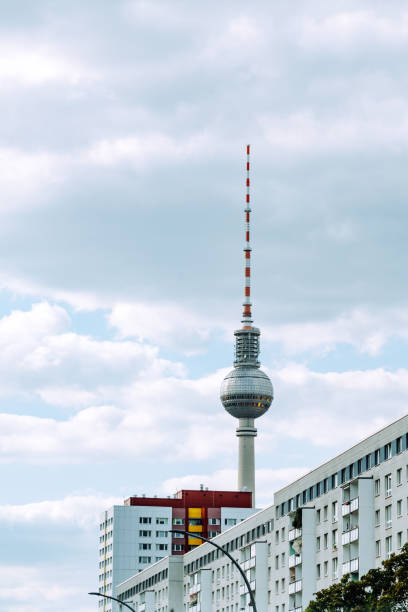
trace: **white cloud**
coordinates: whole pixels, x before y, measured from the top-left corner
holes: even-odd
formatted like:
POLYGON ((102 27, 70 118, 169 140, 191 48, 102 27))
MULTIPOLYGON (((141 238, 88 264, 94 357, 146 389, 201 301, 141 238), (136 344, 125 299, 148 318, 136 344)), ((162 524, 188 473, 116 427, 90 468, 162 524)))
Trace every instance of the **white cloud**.
POLYGON ((59 524, 64 526, 73 525, 82 528, 94 528, 98 522, 100 513, 113 505, 119 505, 123 504, 123 499, 115 497, 106 497, 99 495, 69 495, 64 498, 59 500, 52 500, 16 505, 0 505, 0 519, 2 523, 15 524, 32 524, 39 528, 44 524, 59 524))
POLYGON ((164 133, 152 133, 113 139, 103 139, 93 145, 88 151, 84 153, 82 158, 84 162, 104 166, 112 166, 125 163, 139 169, 143 169, 159 163, 173 164, 183 160, 194 158, 197 155, 210 151, 210 143, 209 138, 205 132, 199 133, 191 136, 186 139, 173 137, 164 133))
POLYGON ((41 151, 29 152, 9 147, 0 147, 0 187, 2 194, 0 209, 0 213, 11 211, 24 205, 33 206, 40 194, 44 197, 48 190, 64 180, 64 172, 62 158, 45 150, 41 151))
POLYGON ((380 311, 357 309, 328 321, 311 321, 286 324, 272 327, 267 325, 263 331, 264 338, 273 342, 280 342, 287 354, 294 355, 310 351, 315 351, 326 353, 335 349, 337 344, 348 344, 354 346, 361 352, 372 356, 378 355, 386 343, 393 338, 399 338, 408 339, 408 310, 400 308, 380 311))
POLYGON ((341 49, 346 50, 356 46, 360 47, 367 44, 376 45, 381 44, 390 46, 405 44, 408 40, 408 13, 397 11, 392 18, 388 15, 382 15, 378 12, 359 10, 356 5, 356 10, 331 14, 320 19, 307 17, 300 20, 297 41, 302 47, 323 50, 332 53, 341 49))
POLYGON ((108 318, 110 325, 116 328, 122 338, 132 336, 142 340, 148 340, 160 346, 184 347, 186 352, 197 350, 208 338, 211 324, 209 320, 187 310, 175 303, 161 304, 150 303, 123 303, 115 304, 108 318))
POLYGON ((79 565, 70 567, 60 564, 50 566, 43 566, 35 567, 27 565, 0 565, 0 607, 3 612, 32 612, 40 610, 44 612, 54 612, 57 608, 58 612, 68 612, 74 609, 78 612, 89 612, 94 608, 95 602, 90 603, 86 598, 87 586, 85 582, 89 577, 88 572, 83 570, 79 565))
POLYGON ((318 113, 312 108, 299 108, 293 113, 284 115, 280 113, 262 115, 258 121, 264 133, 268 144, 278 154, 320 155, 326 152, 337 154, 347 152, 371 152, 385 147, 389 152, 396 152, 407 149, 408 143, 408 107, 404 99, 393 97, 378 102, 356 98, 355 92, 350 92, 349 104, 345 104, 345 112, 325 113, 318 113))
POLYGON ((150 345, 134 341, 119 341, 97 340, 68 331, 71 319, 62 307, 43 302, 32 306, 30 311, 14 311, 0 320, 0 394, 7 395, 14 393, 23 394, 37 394, 50 404, 65 405, 83 406, 93 400, 100 404, 114 397, 121 385, 130 384, 139 378, 147 381, 154 380, 167 375, 176 376, 184 376, 185 370, 182 364, 168 361, 159 357, 158 349, 150 345))
MULTIPOLYGON (((408 371, 403 369, 391 372, 381 368, 371 370, 336 372, 314 372, 302 365, 295 363, 269 373, 275 387, 275 400, 262 422, 264 443, 276 445, 278 439, 296 440, 322 447, 327 447, 337 452, 367 436, 406 413, 406 399, 408 388, 408 371)), ((304 445, 297 450, 291 446, 292 452, 304 452, 304 445)))
POLYGON ((64 82, 70 85, 76 85, 85 80, 95 80, 98 76, 96 72, 80 64, 74 59, 62 56, 57 49, 45 45, 39 46, 32 41, 29 50, 25 50, 28 41, 3 40, 0 49, 0 84, 3 88, 15 83, 27 86, 37 86, 52 82, 64 82))

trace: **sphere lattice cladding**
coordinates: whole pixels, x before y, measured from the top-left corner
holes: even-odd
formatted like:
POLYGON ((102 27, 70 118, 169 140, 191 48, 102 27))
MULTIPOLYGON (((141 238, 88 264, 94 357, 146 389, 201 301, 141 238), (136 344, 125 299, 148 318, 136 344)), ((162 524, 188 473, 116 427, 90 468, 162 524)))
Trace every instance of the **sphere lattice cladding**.
POLYGON ((224 407, 231 415, 237 418, 257 418, 263 415, 267 411, 271 404, 273 399, 273 386, 268 376, 262 371, 256 367, 236 367, 226 376, 221 386, 220 395, 221 400, 224 407))

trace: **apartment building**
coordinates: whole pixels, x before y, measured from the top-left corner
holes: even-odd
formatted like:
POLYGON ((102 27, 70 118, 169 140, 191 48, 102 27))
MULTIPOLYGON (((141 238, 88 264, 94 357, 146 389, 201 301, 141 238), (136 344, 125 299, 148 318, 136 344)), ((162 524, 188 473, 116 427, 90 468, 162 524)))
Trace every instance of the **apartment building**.
MULTIPOLYGON (((228 550, 243 567, 255 593, 258 612, 283 612, 304 610, 316 591, 329 586, 346 574, 357 579, 401 548, 408 538, 408 415, 374 434, 275 493, 273 505, 259 512, 216 536, 214 541, 228 550)), ((182 561, 175 570, 170 557, 160 560, 149 568, 119 584, 116 591, 118 598, 133 604, 137 612, 233 612, 251 610, 248 593, 240 575, 228 558, 208 543, 183 554, 182 561)))
MULTIPOLYGON (((227 491, 210 491, 203 487, 199 490, 183 490, 168 498, 132 496, 125 501, 123 506, 114 506, 103 513, 100 519, 99 536, 98 591, 107 595, 114 595, 116 585, 169 555, 181 556, 186 552, 202 544, 202 540, 192 536, 186 537, 180 530, 184 530, 211 538, 256 512, 252 507, 252 496, 250 492, 227 491), (168 529, 179 529, 180 533, 171 534, 168 529)), ((102 597, 99 601, 99 607, 106 612, 116 612, 117 604, 102 597)))

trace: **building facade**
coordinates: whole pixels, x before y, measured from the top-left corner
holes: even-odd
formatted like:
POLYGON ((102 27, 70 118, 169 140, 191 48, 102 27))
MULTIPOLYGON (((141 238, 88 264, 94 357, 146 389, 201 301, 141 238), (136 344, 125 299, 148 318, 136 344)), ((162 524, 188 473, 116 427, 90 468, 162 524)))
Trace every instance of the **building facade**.
MULTIPOLYGON (((182 490, 172 497, 164 498, 152 497, 152 498, 132 496, 125 501, 123 506, 114 506, 103 513, 100 519, 99 534, 98 591, 107 595, 114 595, 115 587, 129 577, 168 556, 180 556, 201 544, 202 540, 197 537, 187 537, 182 533, 170 534, 169 529, 187 530, 211 538, 253 514, 251 492, 217 491, 202 490, 182 490)), ((101 598, 98 606, 106 612, 116 611, 117 605, 107 599, 101 598)))
MULTIPOLYGON (((346 574, 357 579, 401 548, 408 539, 408 416, 405 416, 275 493, 274 504, 216 536, 215 542, 227 548, 244 569, 256 596, 258 612, 283 612, 304 610, 316 592, 338 581, 346 574)), ((138 612, 227 612, 250 611, 249 597, 241 577, 228 558, 208 543, 183 554, 175 567, 173 557, 167 557, 117 586, 116 594, 124 601, 131 602, 138 612)))

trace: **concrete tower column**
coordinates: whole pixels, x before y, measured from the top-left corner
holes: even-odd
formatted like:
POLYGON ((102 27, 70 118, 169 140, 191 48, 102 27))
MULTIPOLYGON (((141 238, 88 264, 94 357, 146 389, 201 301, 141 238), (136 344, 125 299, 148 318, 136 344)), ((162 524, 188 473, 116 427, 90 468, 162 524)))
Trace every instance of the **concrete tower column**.
POLYGON ((257 435, 257 430, 254 426, 254 418, 240 418, 238 427, 235 432, 239 440, 238 484, 238 490, 242 491, 246 490, 252 492, 252 507, 255 507, 255 464, 254 439, 257 435))

